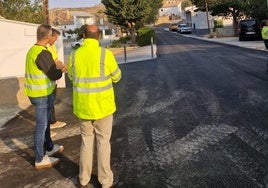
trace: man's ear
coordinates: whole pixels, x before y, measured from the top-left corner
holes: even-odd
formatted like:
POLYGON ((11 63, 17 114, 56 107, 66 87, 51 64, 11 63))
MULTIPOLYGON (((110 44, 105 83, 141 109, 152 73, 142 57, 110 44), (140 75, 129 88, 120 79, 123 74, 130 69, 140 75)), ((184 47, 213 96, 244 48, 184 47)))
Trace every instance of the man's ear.
POLYGON ((83 38, 85 38, 85 33, 82 34, 83 38))

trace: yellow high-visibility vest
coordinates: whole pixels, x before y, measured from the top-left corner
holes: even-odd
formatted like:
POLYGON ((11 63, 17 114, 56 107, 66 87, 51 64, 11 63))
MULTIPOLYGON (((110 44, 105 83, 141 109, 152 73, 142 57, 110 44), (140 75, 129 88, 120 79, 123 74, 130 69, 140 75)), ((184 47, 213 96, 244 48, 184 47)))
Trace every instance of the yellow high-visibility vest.
POLYGON ((262 29, 262 37, 264 40, 268 40, 268 26, 264 26, 262 29))
POLYGON ((110 50, 103 48, 99 47, 99 43, 98 40, 92 39, 85 39, 81 47, 71 53, 69 58, 68 67, 68 75, 73 84, 73 111, 76 116, 81 119, 92 120, 97 120, 112 114, 116 111, 116 108, 114 95, 113 84, 119 81, 121 77, 121 71, 118 66, 113 54, 110 50))
POLYGON ((47 50, 44 46, 34 45, 28 52, 26 57, 25 74, 25 78, 24 91, 27 96, 32 97, 40 97, 50 95, 53 91, 55 87, 55 81, 50 80, 44 72, 40 70, 37 66, 35 61, 37 57, 42 51, 43 50, 47 50))
POLYGON ((55 44, 51 45, 49 45, 48 44, 47 49, 51 52, 53 60, 56 61, 58 59, 58 55, 57 48, 55 44))

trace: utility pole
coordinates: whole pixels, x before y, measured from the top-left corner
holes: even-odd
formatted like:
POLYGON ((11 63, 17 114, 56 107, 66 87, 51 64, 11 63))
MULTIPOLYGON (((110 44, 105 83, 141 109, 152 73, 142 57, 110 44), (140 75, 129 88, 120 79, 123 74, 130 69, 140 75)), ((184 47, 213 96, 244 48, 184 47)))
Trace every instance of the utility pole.
POLYGON ((4 10, 2 0, 0 0, 0 16, 4 17, 4 10))
POLYGON ((48 0, 43 0, 43 12, 45 20, 45 24, 49 24, 49 17, 48 4, 48 0))
POLYGON ((204 0, 205 7, 206 11, 207 22, 209 34, 211 33, 210 25, 209 20, 208 7, 208 5, 207 0, 204 0))

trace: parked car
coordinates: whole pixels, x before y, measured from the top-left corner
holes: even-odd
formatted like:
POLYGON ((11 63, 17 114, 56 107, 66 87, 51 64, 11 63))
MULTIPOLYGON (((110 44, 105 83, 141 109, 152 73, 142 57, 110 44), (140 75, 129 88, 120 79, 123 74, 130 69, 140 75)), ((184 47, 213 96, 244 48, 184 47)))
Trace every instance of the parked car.
POLYGON ((241 20, 238 25, 239 42, 240 41, 247 40, 260 40, 262 39, 261 34, 261 23, 256 19, 248 19, 246 20, 241 20))
POLYGON ((266 23, 267 19, 265 19, 261 21, 261 27, 265 26, 265 21, 266 23))
POLYGON ((169 31, 173 31, 174 32, 178 30, 178 23, 170 23, 169 26, 169 31))
POLYGON ((179 23, 177 32, 183 34, 185 33, 186 35, 186 33, 191 34, 192 32, 192 31, 191 27, 189 27, 185 24, 180 24, 179 23))
POLYGON ((80 47, 83 42, 83 38, 77 41, 71 42, 71 47, 76 48, 80 47))

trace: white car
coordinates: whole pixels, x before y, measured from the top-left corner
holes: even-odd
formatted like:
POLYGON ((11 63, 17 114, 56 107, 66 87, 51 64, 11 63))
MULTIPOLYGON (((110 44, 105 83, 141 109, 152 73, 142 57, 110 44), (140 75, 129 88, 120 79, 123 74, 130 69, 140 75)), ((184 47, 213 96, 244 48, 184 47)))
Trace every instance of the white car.
POLYGON ((187 33, 191 34, 192 32, 192 31, 191 27, 189 27, 185 24, 180 24, 179 23, 177 32, 183 34, 183 33, 187 33))
POLYGON ((81 46, 83 42, 83 38, 77 41, 71 42, 71 46, 74 48, 77 48, 81 46))

